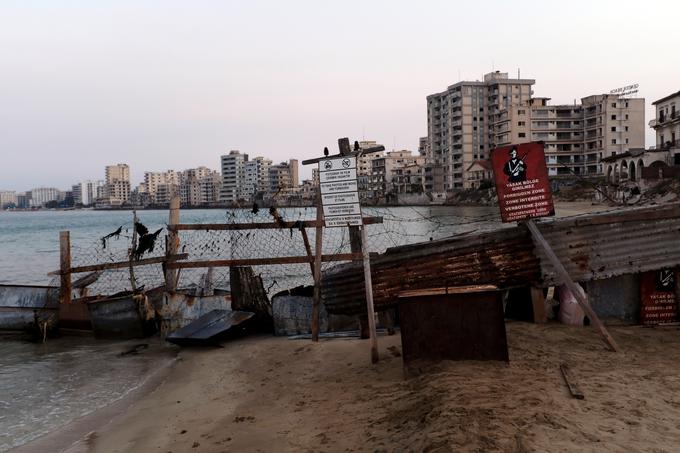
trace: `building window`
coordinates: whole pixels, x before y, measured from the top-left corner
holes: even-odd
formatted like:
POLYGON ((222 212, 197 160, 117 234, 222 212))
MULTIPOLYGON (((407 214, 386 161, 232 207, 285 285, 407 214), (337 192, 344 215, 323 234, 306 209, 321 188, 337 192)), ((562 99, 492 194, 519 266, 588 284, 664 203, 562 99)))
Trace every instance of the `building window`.
POLYGON ((518 133, 518 137, 523 138, 527 137, 526 136, 526 134, 522 132, 523 133, 518 133))
POLYGON ((617 116, 615 115, 611 115, 611 119, 614 120, 618 119, 617 118, 617 116))
POLYGON ((525 126, 526 122, 525 124, 525 121, 519 121, 518 124, 518 126, 525 126))
POLYGON ((616 108, 616 103, 612 103, 612 107, 615 108, 616 108))
POLYGON ((629 115, 627 114, 625 114, 625 120, 628 120, 629 119, 629 115))
POLYGON ((626 145, 627 144, 629 143, 629 139, 627 137, 625 140, 626 145))
POLYGON ((616 132, 616 127, 614 126, 612 126, 611 129, 612 132, 616 132))
POLYGON ((518 110, 518 115, 523 115, 525 114, 525 110, 518 110))
POLYGON ((628 132, 629 131, 629 127, 627 126, 625 126, 625 131, 628 132))
POLYGON ((616 145, 617 143, 616 144, 616 139, 612 139, 611 142, 612 145, 616 145))

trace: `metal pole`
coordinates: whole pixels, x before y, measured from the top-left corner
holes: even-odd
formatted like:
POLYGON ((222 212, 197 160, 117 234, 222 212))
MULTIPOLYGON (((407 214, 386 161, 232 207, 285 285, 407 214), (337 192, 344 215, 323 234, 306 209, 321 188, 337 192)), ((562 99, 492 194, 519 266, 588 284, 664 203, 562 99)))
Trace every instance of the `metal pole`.
POLYGON ((361 229, 362 235, 362 239, 361 243, 362 249, 366 297, 368 320, 371 344, 371 363, 377 363, 379 359, 376 327, 375 318, 375 312, 373 303, 372 284, 370 264, 370 258, 368 248, 368 243, 366 226, 362 225, 361 229))

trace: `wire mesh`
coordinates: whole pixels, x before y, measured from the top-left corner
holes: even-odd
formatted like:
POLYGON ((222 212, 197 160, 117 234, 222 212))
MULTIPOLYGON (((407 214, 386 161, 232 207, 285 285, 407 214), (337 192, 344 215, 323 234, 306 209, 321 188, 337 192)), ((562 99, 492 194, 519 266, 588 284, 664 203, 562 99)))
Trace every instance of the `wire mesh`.
MULTIPOLYGON (((179 253, 187 253, 187 261, 200 261, 292 257, 307 256, 308 252, 303 239, 302 222, 316 219, 316 209, 312 207, 301 208, 257 209, 227 209, 221 221, 228 224, 269 223, 278 221, 295 222, 293 228, 230 230, 199 229, 178 231, 180 243, 179 253)), ((382 217, 382 223, 367 225, 368 251, 380 253, 391 247, 439 239, 443 237, 498 227, 498 214, 494 208, 483 214, 476 210, 468 212, 464 209, 417 207, 363 208, 364 216, 382 217)), ((120 234, 105 241, 100 240, 87 244, 72 244, 72 267, 124 261, 128 260, 132 242, 133 222, 121 225, 111 225, 112 232, 121 227, 120 234)), ((107 295, 131 289, 133 278, 138 287, 152 288, 165 284, 162 264, 135 266, 132 276, 128 268, 103 271, 96 282, 90 286, 89 293, 107 295)), ((270 297, 278 292, 299 286, 313 284, 312 270, 309 263, 275 264, 253 266, 253 271, 262 278, 265 289, 270 297)), ((323 229, 322 254, 329 255, 351 252, 349 228, 344 227, 323 229)), ((178 271, 178 287, 182 289, 195 289, 204 285, 208 268, 186 268, 178 271)), ((216 267, 211 271, 212 287, 229 290, 229 267, 216 267)), ((144 258, 165 256, 165 237, 160 235, 152 252, 145 253, 144 258)), ((307 227, 306 232, 312 257, 315 249, 316 228, 307 227)), ((340 264, 336 262, 323 262, 322 272, 340 264)), ((74 274, 74 280, 85 274, 74 274)))

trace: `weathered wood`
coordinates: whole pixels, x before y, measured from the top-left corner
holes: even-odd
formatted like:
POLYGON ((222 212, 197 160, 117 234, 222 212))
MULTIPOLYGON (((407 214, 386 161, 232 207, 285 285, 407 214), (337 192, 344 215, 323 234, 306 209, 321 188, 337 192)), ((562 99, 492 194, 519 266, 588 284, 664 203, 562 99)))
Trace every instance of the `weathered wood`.
POLYGON ((319 189, 317 194, 316 213, 316 220, 317 225, 315 235, 315 255, 313 275, 314 279, 314 285, 312 309, 311 330, 312 341, 317 343, 319 337, 321 286, 321 265, 323 258, 323 252, 322 248, 323 242, 323 228, 324 220, 321 194, 319 189))
POLYGON ((543 324, 547 322, 547 316, 545 308, 545 298, 541 287, 532 286, 530 289, 531 293, 532 304, 533 310, 533 319, 535 323, 543 324))
POLYGON ((403 298, 435 295, 456 294, 473 293, 477 292, 494 291, 498 290, 498 287, 494 285, 466 285, 468 286, 445 287, 427 288, 411 290, 407 290, 399 292, 398 297, 403 298))
POLYGON ((620 349, 590 305, 582 288, 573 281, 564 267, 557 257, 554 252, 537 227, 533 220, 528 220, 523 222, 528 228, 536 242, 541 247, 552 264, 557 274, 574 296, 581 307, 589 318, 593 326, 598 329, 604 340, 615 353, 620 349))
MULTIPOLYGON (((303 240, 303 241, 307 255, 307 257, 312 258, 314 258, 314 255, 311 249, 311 247, 307 233, 305 228, 304 227, 300 229, 303 240)), ((315 272, 314 262, 310 260, 309 265, 310 263, 310 268, 312 275, 313 279, 314 278, 315 272)))
POLYGON ((246 266, 231 266, 230 271, 231 303, 232 310, 250 312, 255 313, 254 319, 262 326, 267 325, 273 327, 273 322, 271 304, 267 296, 261 277, 254 274, 252 267, 246 266))
MULTIPOLYGON (((73 267, 65 271, 68 273, 79 273, 113 269, 119 269, 128 267, 130 263, 127 261, 123 261, 106 263, 73 267)), ((133 266, 140 266, 152 264, 169 263, 173 263, 179 260, 186 259, 189 255, 186 253, 169 256, 162 256, 137 260, 133 262, 133 266)), ((59 270, 48 273, 49 276, 58 275, 63 275, 64 271, 59 270)), ((199 267, 209 267, 207 266, 196 266, 199 267)))
MULTIPOLYGON (((323 218, 321 221, 317 220, 311 220, 299 222, 287 221, 279 223, 272 222, 262 223, 216 223, 194 224, 168 224, 168 231, 187 231, 192 230, 197 231, 218 230, 235 231, 242 230, 265 229, 284 229, 297 228, 301 226, 304 228, 315 228, 319 227, 319 221, 324 227, 323 218)), ((383 217, 363 217, 363 223, 367 225, 383 223, 383 217)))
POLYGON ((378 350, 377 335, 375 317, 375 311, 373 303, 373 292, 371 276, 370 258, 368 248, 368 243, 366 227, 362 226, 361 230, 362 234, 362 242, 363 262, 367 310, 371 344, 371 363, 377 363, 379 359, 378 350))
POLYGON ((135 255, 135 252, 137 248, 137 226, 138 218, 137 220, 136 210, 133 210, 133 227, 132 240, 131 247, 129 251, 129 279, 131 286, 132 291, 136 293, 137 287, 136 280, 134 272, 134 268, 133 264, 135 255))
MULTIPOLYGON (((171 256, 176 255, 179 250, 179 235, 174 227, 179 224, 180 218, 180 198, 176 196, 171 199, 169 212, 168 231, 166 242, 166 256, 171 256)), ((176 289, 178 281, 178 271, 172 268, 166 266, 164 270, 165 274, 166 289, 169 291, 173 291, 176 289)))
MULTIPOLYGON (((316 257, 300 256, 295 256, 291 257, 260 258, 246 259, 211 260, 201 261, 193 261, 171 262, 167 263, 167 267, 173 269, 200 268, 207 267, 255 266, 262 265, 293 264, 315 262, 316 257)), ((346 254, 322 255, 321 262, 351 261, 361 259, 361 254, 356 254, 348 253, 346 254)))
POLYGON ((562 375, 571 395, 576 399, 584 399, 585 396, 576 383, 567 364, 563 363, 564 364, 560 364, 560 368, 562 375))
POLYGON ((71 272, 71 258, 70 235, 70 231, 60 231, 60 238, 60 303, 63 304, 67 304, 71 302, 72 287, 71 272))

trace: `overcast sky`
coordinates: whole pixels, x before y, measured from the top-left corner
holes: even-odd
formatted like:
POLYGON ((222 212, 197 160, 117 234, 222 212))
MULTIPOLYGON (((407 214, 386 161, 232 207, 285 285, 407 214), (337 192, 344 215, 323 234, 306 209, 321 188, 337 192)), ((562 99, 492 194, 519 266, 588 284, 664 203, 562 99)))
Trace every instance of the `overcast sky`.
MULTIPOLYGON (((335 152, 338 137, 378 140, 388 148, 417 150, 418 138, 426 134, 426 95, 443 90, 460 79, 475 80, 494 69, 536 79, 535 95, 552 97, 554 103, 564 103, 633 83, 640 83, 640 96, 647 98, 647 123, 654 113, 650 102, 680 89, 679 27, 680 7, 676 1, 489 1, 480 2, 428 1, 167 1, 62 1, 0 0, 0 190, 26 190, 38 186, 54 186, 64 189, 82 179, 103 179, 105 164, 129 163, 135 185, 146 171, 179 170, 202 165, 219 169, 219 156, 233 149, 278 161, 318 157, 325 145, 335 152)), ((654 144, 653 131, 648 130, 647 145, 654 144)))

